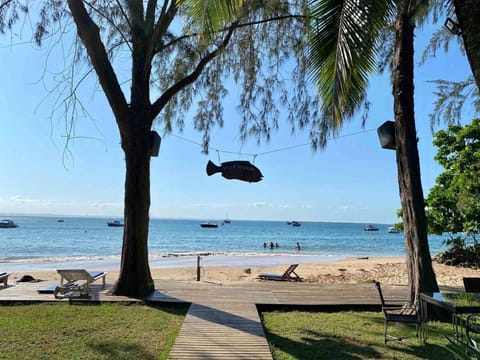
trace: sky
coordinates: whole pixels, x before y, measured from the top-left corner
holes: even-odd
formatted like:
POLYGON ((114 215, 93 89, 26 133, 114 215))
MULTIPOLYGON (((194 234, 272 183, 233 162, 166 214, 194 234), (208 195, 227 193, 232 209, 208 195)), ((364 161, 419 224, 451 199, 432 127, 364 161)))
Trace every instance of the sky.
MULTIPOLYGON (((391 224, 400 220, 395 216, 400 204, 394 151, 381 149, 376 130, 384 121, 393 120, 393 103, 389 73, 371 77, 368 92, 371 107, 365 127, 361 125, 360 114, 344 126, 338 137, 329 141, 325 149, 313 152, 309 144, 308 130, 292 135, 287 119, 280 119, 280 129, 272 134, 271 142, 257 145, 254 139, 240 143, 238 128, 240 116, 236 109, 238 91, 233 88, 224 104, 224 127, 211 132, 211 152, 207 155, 201 153, 202 134, 197 132, 187 123, 183 133, 163 134, 159 156, 151 158, 151 203, 150 214, 152 218, 198 219, 203 221, 220 220, 228 216, 231 220, 280 220, 374 223, 391 224), (208 159, 216 163, 234 160, 253 160, 265 177, 258 184, 225 179, 219 174, 208 177, 205 170, 208 159), (214 149, 234 153, 217 153, 214 149), (240 154, 260 154, 255 157, 240 154)), ((75 126, 75 139, 66 146, 66 125, 61 111, 52 112, 58 98, 52 82, 44 79, 61 76, 54 71, 62 67, 62 56, 28 44, 16 45, 26 40, 15 35, 0 38, 1 78, 0 95, 0 212, 4 217, 19 214, 121 218, 123 214, 125 164, 117 126, 103 94, 93 84, 82 91, 82 101, 91 118, 79 117, 75 126)), ((435 150, 428 116, 433 110, 435 86, 427 81, 438 79, 463 80, 471 73, 468 63, 455 44, 451 44, 449 53, 440 53, 415 70, 415 109, 423 188, 425 197, 442 170, 434 160, 435 150)), ((430 36, 440 23, 417 31, 415 55, 418 59, 430 36)), ((467 122, 475 116, 467 110, 463 122, 467 122)))

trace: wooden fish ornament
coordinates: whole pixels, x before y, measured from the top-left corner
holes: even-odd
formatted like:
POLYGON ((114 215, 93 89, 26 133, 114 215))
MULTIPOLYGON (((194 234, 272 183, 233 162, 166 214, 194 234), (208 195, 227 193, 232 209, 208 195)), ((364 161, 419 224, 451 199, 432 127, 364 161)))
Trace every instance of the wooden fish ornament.
POLYGON ((210 176, 216 173, 220 172, 224 178, 229 179, 235 179, 247 182, 258 182, 262 180, 263 176, 259 169, 248 161, 234 161, 224 162, 219 166, 215 165, 212 161, 208 161, 206 169, 207 175, 210 176))

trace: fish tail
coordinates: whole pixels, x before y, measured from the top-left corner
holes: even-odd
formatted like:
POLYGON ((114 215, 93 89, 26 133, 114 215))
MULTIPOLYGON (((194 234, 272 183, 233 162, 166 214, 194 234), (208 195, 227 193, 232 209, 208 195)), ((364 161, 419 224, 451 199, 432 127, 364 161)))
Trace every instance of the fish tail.
POLYGON ((221 167, 220 167, 216 165, 211 161, 209 160, 207 164, 206 171, 208 176, 210 176, 218 172, 221 172, 221 167))

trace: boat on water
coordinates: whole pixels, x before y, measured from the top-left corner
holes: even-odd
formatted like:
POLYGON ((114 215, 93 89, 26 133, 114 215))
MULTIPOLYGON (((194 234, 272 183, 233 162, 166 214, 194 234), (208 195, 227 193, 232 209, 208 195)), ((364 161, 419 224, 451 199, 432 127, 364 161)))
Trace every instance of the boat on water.
POLYGON ((296 227, 301 226, 301 223, 297 221, 292 221, 291 223, 291 227, 292 226, 296 227))
POLYGON ((401 231, 393 226, 392 226, 388 228, 387 232, 390 233, 400 233, 401 231))
POLYGON ((65 221, 63 219, 59 219, 58 221, 57 219, 57 222, 62 223, 65 221))
POLYGON ((202 223, 199 225, 203 228, 217 228, 218 226, 219 225, 214 223, 208 222, 206 223, 202 223))
POLYGON ((373 225, 369 224, 364 227, 364 231, 378 231, 379 229, 373 225))
POLYGON ((2 219, 4 220, 0 220, 0 228, 15 228, 19 226, 11 220, 7 219, 2 219))
POLYGON ((117 220, 115 220, 113 221, 109 222, 106 224, 110 227, 123 227, 124 225, 124 224, 117 220))

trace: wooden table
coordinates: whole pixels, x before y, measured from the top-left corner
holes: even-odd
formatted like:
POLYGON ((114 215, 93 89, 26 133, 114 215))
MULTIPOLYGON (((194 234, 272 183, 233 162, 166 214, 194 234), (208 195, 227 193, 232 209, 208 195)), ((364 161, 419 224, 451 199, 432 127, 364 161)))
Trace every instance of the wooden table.
POLYGON ((427 318, 427 304, 431 304, 447 311, 452 315, 452 323, 455 339, 458 339, 464 335, 464 328, 465 320, 460 316, 463 314, 480 313, 480 293, 473 293, 459 292, 455 293, 451 292, 436 292, 432 293, 420 293, 420 300, 422 303, 421 309, 425 312, 425 318, 427 318))

